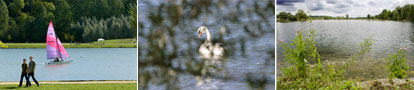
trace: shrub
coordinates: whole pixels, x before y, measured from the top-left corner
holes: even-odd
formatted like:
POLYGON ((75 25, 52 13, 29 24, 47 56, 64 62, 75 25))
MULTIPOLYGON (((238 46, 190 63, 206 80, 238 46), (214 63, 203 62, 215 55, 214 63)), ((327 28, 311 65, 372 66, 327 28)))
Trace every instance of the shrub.
MULTIPOLYGON (((363 55, 370 52, 372 44, 376 41, 374 41, 369 38, 365 39, 364 42, 360 43, 361 50, 356 54, 351 57, 351 62, 339 63, 325 63, 322 65, 321 61, 320 56, 315 45, 316 44, 315 40, 316 32, 312 27, 309 31, 304 31, 298 30, 294 39, 292 43, 285 43, 283 39, 279 41, 283 49, 283 54, 288 65, 281 63, 283 65, 279 68, 282 72, 282 75, 277 77, 277 89, 324 89, 328 90, 339 89, 361 89, 361 87, 356 85, 354 81, 349 80, 345 80, 346 71, 349 65, 353 63, 354 60, 363 55), (316 64, 309 64, 308 60, 309 61, 312 61, 316 64)), ((310 25, 309 28, 313 24, 308 24, 310 25)), ((309 23, 312 23, 311 19, 309 23)))
POLYGON ((284 50, 284 53, 283 53, 286 59, 285 60, 290 64, 295 65, 296 68, 298 72, 297 74, 299 77, 303 77, 307 76, 306 73, 307 66, 306 63, 310 60, 317 62, 317 70, 320 70, 321 68, 320 58, 319 54, 315 45, 314 36, 315 38, 316 33, 314 30, 310 30, 305 37, 302 32, 303 31, 298 30, 297 33, 297 35, 291 44, 284 43, 282 42, 281 44, 284 50))
MULTIPOLYGON (((279 40, 284 51, 283 54, 285 56, 285 60, 289 65, 285 66, 282 62, 282 67, 279 69, 283 72, 282 76, 279 76, 277 80, 277 88, 280 89, 325 89, 329 90, 334 89, 361 89, 361 87, 355 85, 354 81, 349 81, 344 79, 348 65, 352 62, 348 62, 342 64, 340 63, 329 63, 321 64, 320 56, 315 45, 314 37, 316 36, 315 30, 311 29, 307 32, 305 32, 298 30, 293 42, 289 44, 284 42, 283 40, 279 40), (309 64, 308 60, 309 61, 314 61, 316 64, 309 64)), ((369 38, 364 40, 365 41, 360 43, 361 50, 351 58, 352 61, 358 57, 370 52, 372 45, 374 41, 369 38)))
POLYGON ((8 46, 7 45, 0 41, 0 48, 8 48, 8 46))
POLYGON ((405 50, 408 48, 402 48, 398 50, 397 53, 391 54, 393 55, 388 55, 388 57, 386 59, 387 64, 386 67, 389 72, 390 72, 389 77, 390 78, 399 78, 399 79, 403 78, 407 76, 407 71, 409 70, 409 66, 407 65, 405 56, 405 50))

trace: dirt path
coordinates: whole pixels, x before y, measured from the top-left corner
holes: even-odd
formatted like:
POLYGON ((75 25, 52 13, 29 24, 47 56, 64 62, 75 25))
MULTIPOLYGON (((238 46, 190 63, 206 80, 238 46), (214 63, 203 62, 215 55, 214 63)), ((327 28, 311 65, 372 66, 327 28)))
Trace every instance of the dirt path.
MULTIPOLYGON (((98 83, 137 83, 137 81, 39 81, 40 84, 83 84, 98 83)), ((19 84, 19 82, 17 81, 13 81, 11 82, 0 82, 0 85, 15 84, 19 84)), ((33 80, 32 83, 34 83, 33 80)))

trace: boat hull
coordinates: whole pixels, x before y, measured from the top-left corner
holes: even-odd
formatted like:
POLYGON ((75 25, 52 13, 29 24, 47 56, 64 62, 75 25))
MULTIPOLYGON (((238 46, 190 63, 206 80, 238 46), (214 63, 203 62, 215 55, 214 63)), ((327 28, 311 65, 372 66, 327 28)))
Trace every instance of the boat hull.
POLYGON ((65 60, 63 61, 56 62, 52 61, 44 63, 46 64, 51 64, 49 65, 54 64, 67 64, 72 62, 72 60, 65 60))

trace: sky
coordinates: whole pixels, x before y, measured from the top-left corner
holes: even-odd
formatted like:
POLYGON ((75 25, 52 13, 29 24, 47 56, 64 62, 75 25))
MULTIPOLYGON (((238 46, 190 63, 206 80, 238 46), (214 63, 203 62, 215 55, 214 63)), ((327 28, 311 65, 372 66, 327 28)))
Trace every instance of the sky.
POLYGON ((302 9, 306 12, 308 12, 309 11, 311 15, 319 15, 338 16, 344 16, 347 14, 351 17, 366 17, 368 13, 369 14, 372 15, 376 15, 382 12, 383 9, 393 10, 398 6, 402 6, 406 4, 414 4, 414 0, 277 0, 277 5, 276 9, 277 13, 284 11, 285 12, 289 12, 293 14, 295 14, 296 13, 298 9, 302 9))

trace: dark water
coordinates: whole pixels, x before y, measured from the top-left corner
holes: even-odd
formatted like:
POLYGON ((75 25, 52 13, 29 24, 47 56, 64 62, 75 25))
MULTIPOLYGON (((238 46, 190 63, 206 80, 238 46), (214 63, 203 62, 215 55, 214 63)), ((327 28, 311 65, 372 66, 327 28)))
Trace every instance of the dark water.
POLYGON ((66 48, 67 51, 70 56, 70 60, 74 61, 68 64, 56 65, 47 65, 43 64, 46 60, 46 48, 40 49, 0 49, 0 73, 0 81, 19 81, 21 72, 21 65, 24 57, 29 61, 29 56, 33 56, 36 63, 37 63, 35 75, 37 80, 42 81, 71 80, 137 80, 137 55, 136 48, 66 48))
POLYGON ((249 1, 241 0, 242 2, 237 0, 233 1, 205 0, 183 2, 187 0, 169 2, 162 0, 141 0, 138 2, 139 18, 139 77, 139 87, 152 90, 167 89, 201 90, 247 90, 253 88, 262 88, 268 90, 273 90, 275 87, 275 70, 274 65, 275 33, 274 28, 275 22, 274 13, 272 7, 265 9, 267 5, 275 2, 273 1, 249 1), (218 59, 201 59, 198 50, 200 46, 206 38, 205 34, 199 39, 197 33, 197 29, 202 25, 206 26, 212 34, 212 40, 224 44, 226 54, 218 59))
MULTIPOLYGON (((395 53, 399 49, 404 47, 408 47, 406 54, 407 60, 409 61, 414 59, 413 55, 414 45, 414 24, 410 22, 387 21, 367 20, 316 20, 312 22, 312 28, 315 29, 318 34, 316 38, 316 45, 321 56, 326 59, 329 58, 339 58, 340 61, 342 57, 343 58, 350 58, 354 53, 355 55, 360 48, 359 45, 366 38, 372 38, 375 42, 372 47, 372 52, 368 54, 370 57, 377 58, 385 58, 388 54, 395 53)), ((292 41, 296 34, 296 30, 309 30, 309 22, 299 22, 281 23, 277 22, 277 39, 283 39, 288 42, 292 41)), ((279 44, 277 48, 278 57, 278 61, 283 61, 283 51, 279 44)))

